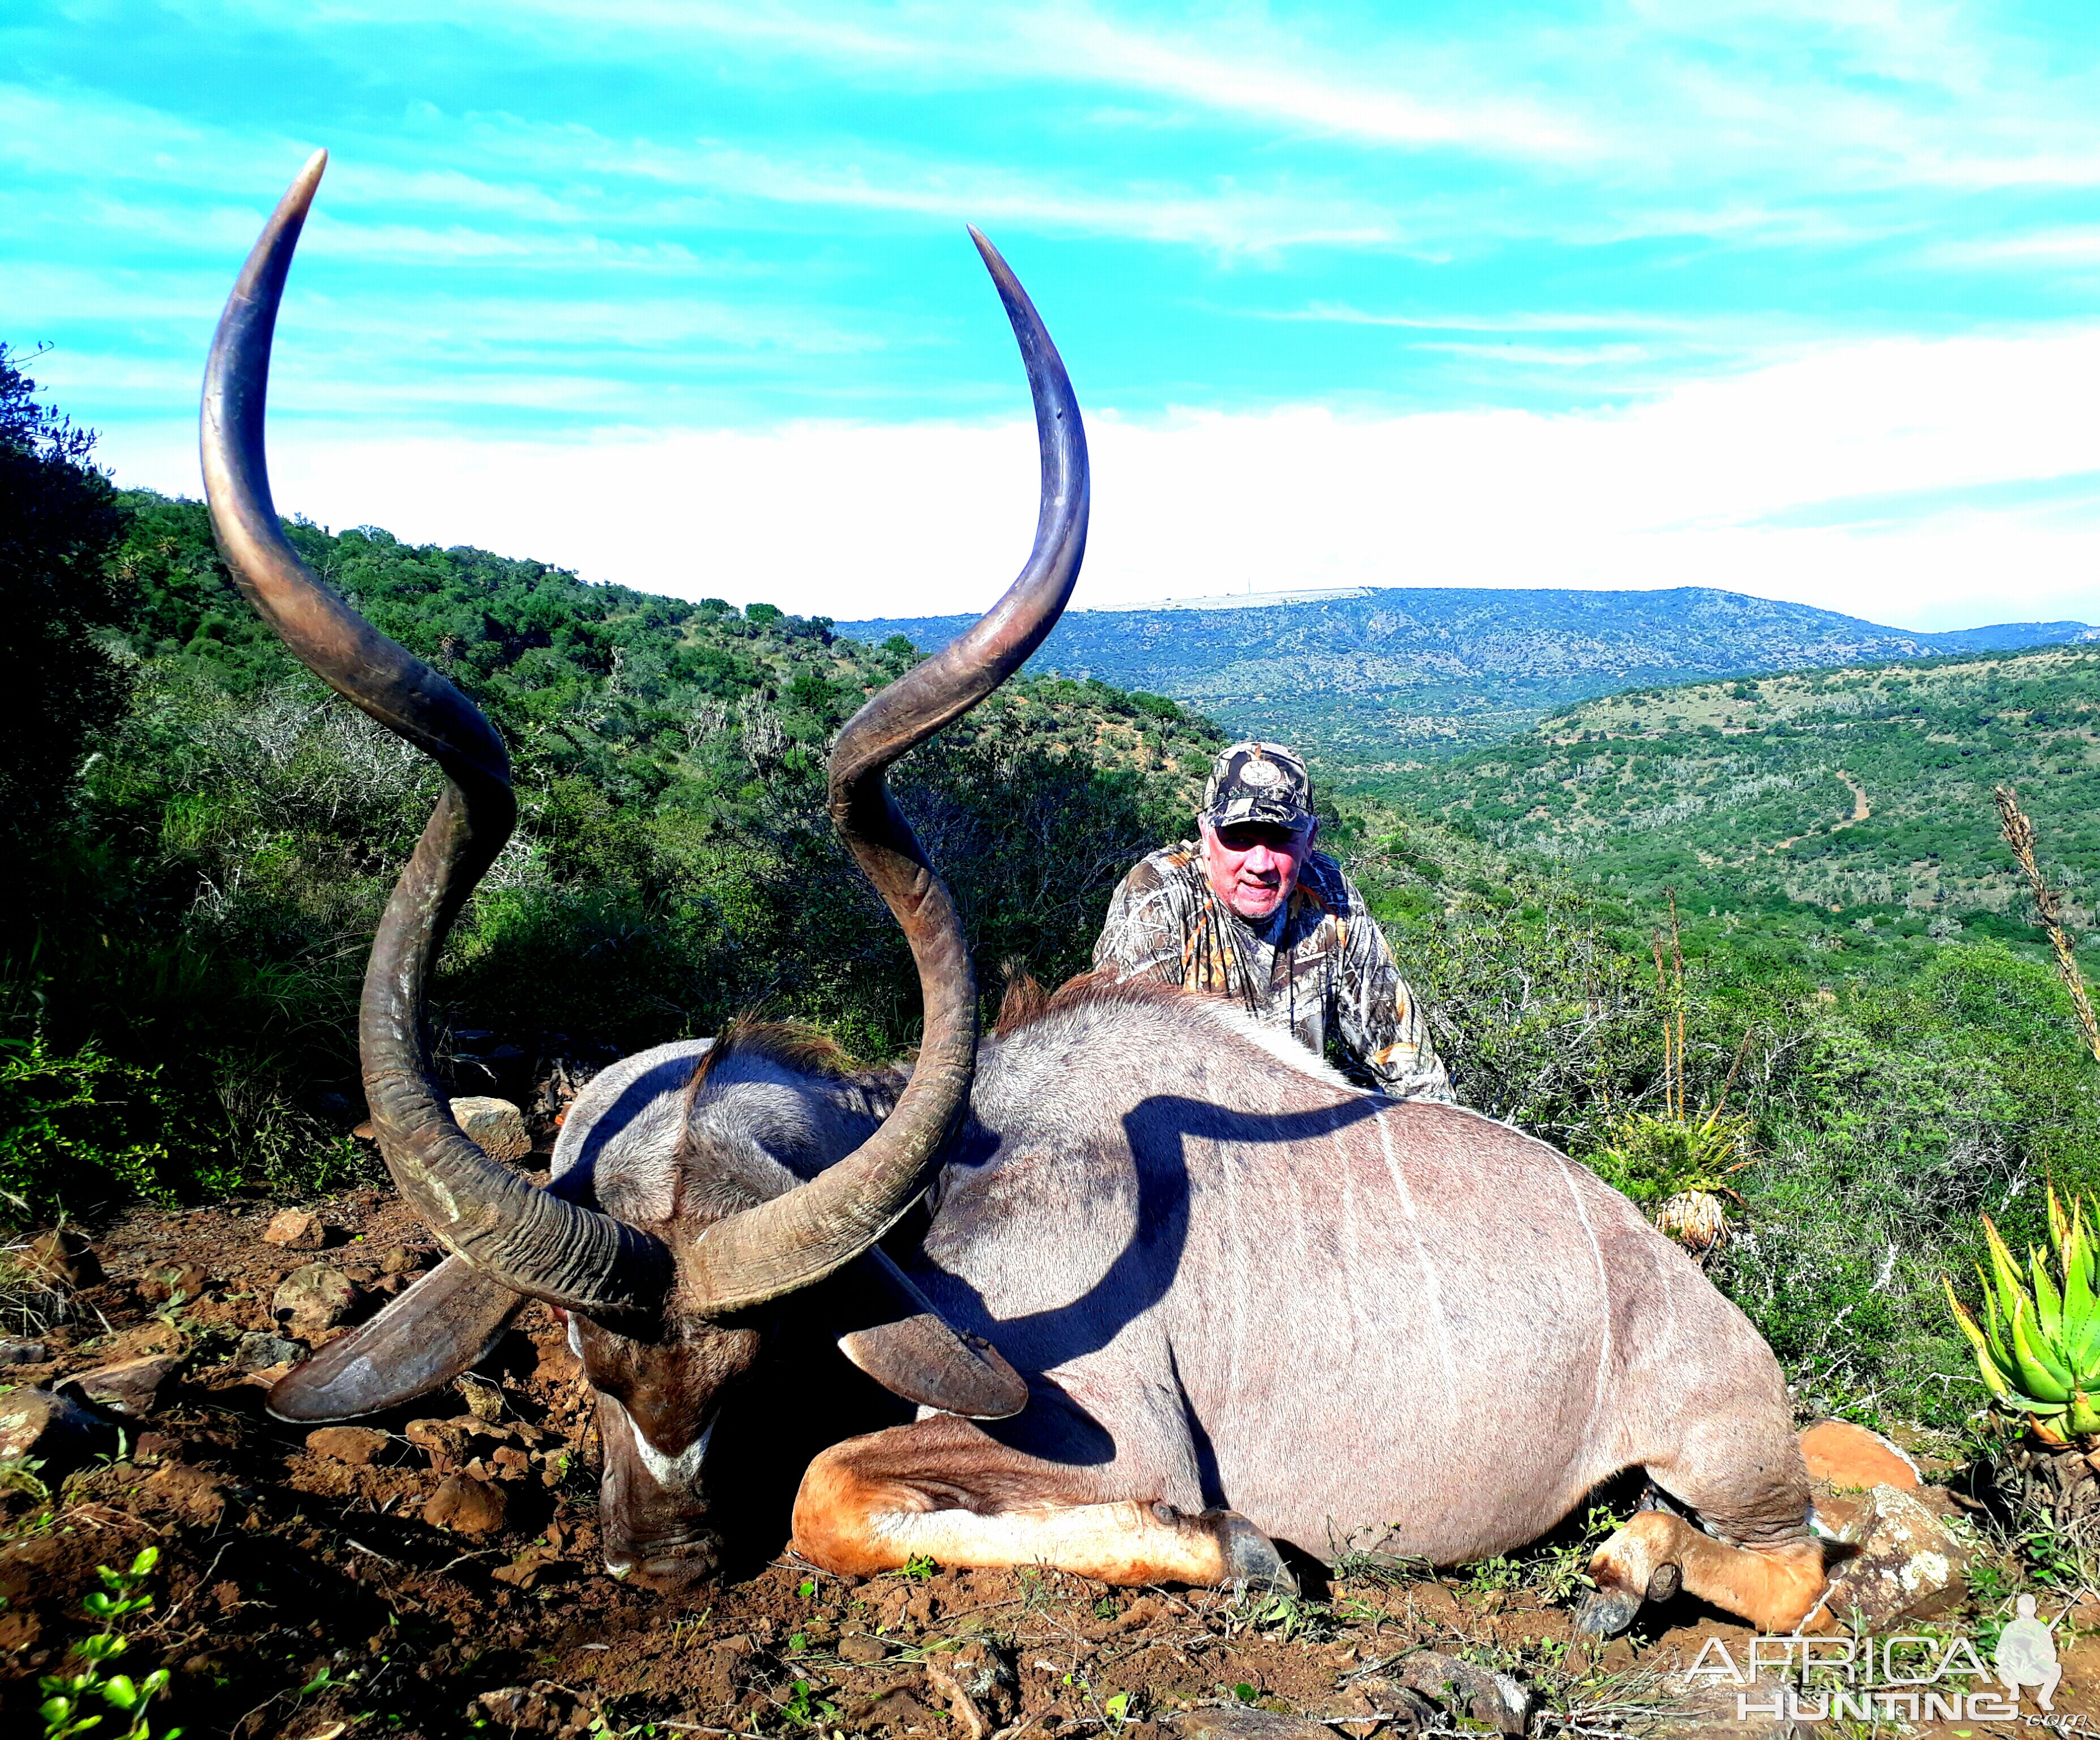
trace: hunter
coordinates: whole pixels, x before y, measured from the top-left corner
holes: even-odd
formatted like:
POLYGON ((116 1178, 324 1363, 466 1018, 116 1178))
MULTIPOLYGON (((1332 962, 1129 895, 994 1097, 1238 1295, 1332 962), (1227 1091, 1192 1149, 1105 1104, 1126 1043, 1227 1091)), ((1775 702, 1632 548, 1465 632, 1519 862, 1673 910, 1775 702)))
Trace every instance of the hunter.
POLYGON ((1278 744, 1246 740, 1227 748, 1214 760, 1198 815, 1201 838, 1154 852, 1136 865, 1117 889, 1093 954, 1094 968, 1122 979, 1140 976, 1233 996, 1262 1025, 1286 1030, 1316 1056, 1330 1059, 1352 1080, 1396 1097, 1451 1098, 1449 1080, 1422 1011, 1359 891, 1330 856, 1314 849, 1317 830, 1309 775, 1301 757, 1278 744))

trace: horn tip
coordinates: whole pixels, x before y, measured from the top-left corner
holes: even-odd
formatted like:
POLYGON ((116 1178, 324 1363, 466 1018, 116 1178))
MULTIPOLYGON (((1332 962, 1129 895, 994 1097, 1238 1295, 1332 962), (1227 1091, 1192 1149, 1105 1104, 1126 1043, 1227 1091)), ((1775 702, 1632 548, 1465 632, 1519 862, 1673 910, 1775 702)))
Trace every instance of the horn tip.
POLYGON ((965 226, 972 240, 983 260, 995 278, 1011 277, 1011 271, 1000 252, 973 223, 965 226))
POLYGON ((312 198, 328 164, 329 154, 326 147, 321 147, 312 152, 289 188, 282 203, 297 210, 302 217, 312 198))

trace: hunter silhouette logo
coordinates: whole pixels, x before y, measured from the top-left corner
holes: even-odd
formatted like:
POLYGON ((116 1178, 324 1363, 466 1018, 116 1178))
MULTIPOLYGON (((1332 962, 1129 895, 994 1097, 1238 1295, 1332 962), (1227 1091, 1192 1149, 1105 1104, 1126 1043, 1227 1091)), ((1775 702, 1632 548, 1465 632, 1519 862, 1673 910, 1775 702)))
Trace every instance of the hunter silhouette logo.
POLYGON ((2017 1702, 2022 1686, 2036 1687, 2036 1701, 2043 1712, 2053 1711, 2053 1695, 2062 1676, 2052 1630, 2056 1621, 2046 1624, 2036 1617, 2035 1596, 2022 1593, 2016 1603, 2017 1617, 2006 1624, 1992 1654, 1997 1678, 2017 1702))

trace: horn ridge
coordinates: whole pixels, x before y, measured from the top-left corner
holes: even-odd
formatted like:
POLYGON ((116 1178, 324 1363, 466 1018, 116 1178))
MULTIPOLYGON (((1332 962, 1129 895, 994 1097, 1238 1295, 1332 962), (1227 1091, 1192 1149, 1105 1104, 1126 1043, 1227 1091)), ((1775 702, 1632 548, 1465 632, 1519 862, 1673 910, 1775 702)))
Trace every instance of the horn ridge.
POLYGON ((1040 506, 1034 548, 1020 575, 994 607, 946 647, 872 696, 839 733, 830 758, 830 813, 836 832, 902 928, 915 961, 924 1007, 923 1038, 911 1078, 889 1116, 862 1146, 795 1190, 708 1228, 681 1254, 681 1296, 696 1309, 716 1314, 754 1305, 817 1282, 866 1251, 895 1224, 925 1187, 969 1095, 977 1043, 977 989, 968 947, 951 898, 888 789, 884 774, 898 757, 990 696, 1042 643, 1067 603, 1083 557, 1091 486, 1083 426, 1066 370, 1033 303, 999 252, 974 227, 969 231, 1000 295, 1024 360, 1036 417, 1041 468, 1040 506))
POLYGON ((339 694, 437 760, 448 783, 390 899, 373 943, 360 1005, 360 1049, 366 1092, 382 1153, 399 1189, 440 1241, 481 1272, 515 1291, 602 1316, 646 1315, 659 1309, 672 1276, 668 1251, 651 1236, 556 1194, 540 1191, 489 1157, 460 1129, 430 1062, 423 1031, 423 998, 430 973, 457 912, 510 834, 517 815, 506 749, 484 715, 453 684, 373 627, 314 576, 284 535, 270 492, 263 431, 274 325, 293 254, 327 158, 316 151, 278 205, 240 273, 214 336, 205 376, 200 417, 200 457, 216 542, 238 585, 291 651, 339 694))

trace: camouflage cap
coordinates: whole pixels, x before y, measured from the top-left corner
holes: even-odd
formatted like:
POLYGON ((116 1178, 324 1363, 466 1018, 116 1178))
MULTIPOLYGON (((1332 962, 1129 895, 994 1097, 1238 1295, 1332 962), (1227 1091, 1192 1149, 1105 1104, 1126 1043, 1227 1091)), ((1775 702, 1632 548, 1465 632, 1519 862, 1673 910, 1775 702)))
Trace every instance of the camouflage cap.
POLYGON ((1311 781, 1304 762, 1290 749, 1273 742, 1245 741, 1231 745, 1215 757, 1206 784, 1199 815, 1216 828, 1249 821, 1294 828, 1305 827, 1314 820, 1311 781))

